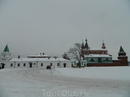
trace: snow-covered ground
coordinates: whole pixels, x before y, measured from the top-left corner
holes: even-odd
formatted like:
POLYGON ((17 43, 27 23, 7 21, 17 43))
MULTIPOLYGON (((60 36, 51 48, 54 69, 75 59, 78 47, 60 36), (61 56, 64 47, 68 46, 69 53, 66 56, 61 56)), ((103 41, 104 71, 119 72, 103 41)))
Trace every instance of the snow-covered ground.
POLYGON ((130 68, 129 66, 127 67, 97 67, 77 68, 56 68, 52 70, 32 69, 6 69, 0 70, 0 97, 130 97, 130 75, 129 77, 130 72, 130 68))

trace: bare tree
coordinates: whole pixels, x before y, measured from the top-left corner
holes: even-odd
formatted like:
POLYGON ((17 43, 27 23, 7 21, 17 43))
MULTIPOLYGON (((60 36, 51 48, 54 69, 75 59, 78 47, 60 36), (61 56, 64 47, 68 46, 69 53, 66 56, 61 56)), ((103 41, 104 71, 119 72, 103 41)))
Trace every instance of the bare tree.
POLYGON ((55 56, 52 58, 56 58, 55 59, 59 57, 55 56))
POLYGON ((66 52, 61 56, 65 59, 70 60, 70 59, 67 53, 66 52))
POLYGON ((71 47, 68 53, 69 53, 73 56, 72 57, 78 61, 78 64, 77 64, 80 68, 81 64, 81 56, 82 58, 81 53, 81 44, 80 43, 76 43, 75 42, 74 47, 71 47))

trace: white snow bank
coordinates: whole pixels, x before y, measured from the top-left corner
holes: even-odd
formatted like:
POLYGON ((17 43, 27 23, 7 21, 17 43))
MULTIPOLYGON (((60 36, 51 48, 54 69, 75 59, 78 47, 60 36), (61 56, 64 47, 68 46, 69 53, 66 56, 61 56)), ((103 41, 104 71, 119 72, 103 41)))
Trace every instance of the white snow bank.
POLYGON ((88 67, 86 68, 56 68, 51 70, 33 69, 6 69, 0 70, 0 97, 129 97, 130 93, 130 76, 129 78, 130 71, 130 67, 88 67), (69 92, 76 91, 76 93, 83 91, 89 94, 86 96, 82 95, 78 96, 62 96, 44 96, 43 94, 43 90, 51 92, 53 91, 57 92, 60 91, 60 93, 65 90, 69 92))
POLYGON ((110 79, 115 80, 113 79, 120 80, 130 80, 130 75, 129 77, 130 71, 130 67, 126 66, 128 67, 94 67, 78 68, 57 68, 55 69, 63 75, 72 77, 85 78, 101 79, 110 79))

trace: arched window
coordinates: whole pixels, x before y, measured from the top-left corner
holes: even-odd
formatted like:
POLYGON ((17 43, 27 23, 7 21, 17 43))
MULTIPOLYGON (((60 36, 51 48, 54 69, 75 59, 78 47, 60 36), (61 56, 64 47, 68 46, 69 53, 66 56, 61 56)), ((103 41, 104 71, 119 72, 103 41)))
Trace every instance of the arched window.
POLYGON ((102 62, 102 59, 100 58, 98 58, 98 62, 102 62))
POLYGON ((41 63, 41 66, 43 66, 43 63, 41 63))
POLYGON ((24 63, 23 65, 25 68, 26 64, 26 63, 24 63))
POLYGON ((107 57, 106 60, 107 61, 109 61, 107 57))
POLYGON ((29 62, 30 68, 32 68, 32 62, 29 62))
POLYGON ((66 63, 64 63, 63 66, 66 67, 66 63))
POLYGON ((18 63, 18 67, 20 67, 20 63, 18 63))
POLYGON ((11 62, 10 67, 13 67, 13 64, 11 62))
POLYGON ((59 66, 59 63, 57 63, 57 66, 59 66))
POLYGON ((90 62, 94 62, 94 60, 95 59, 91 58, 90 62))

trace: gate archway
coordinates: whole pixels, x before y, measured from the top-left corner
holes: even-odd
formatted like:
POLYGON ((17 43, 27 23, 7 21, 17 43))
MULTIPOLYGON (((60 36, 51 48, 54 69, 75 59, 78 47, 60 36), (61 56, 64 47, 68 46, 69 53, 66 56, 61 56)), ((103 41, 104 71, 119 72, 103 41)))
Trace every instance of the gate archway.
POLYGON ((32 62, 29 62, 29 67, 32 68, 32 62))
POLYGON ((5 64, 3 63, 1 63, 1 69, 4 69, 5 68, 5 64))
POLYGON ((48 65, 46 68, 47 69, 51 69, 51 66, 48 65))

